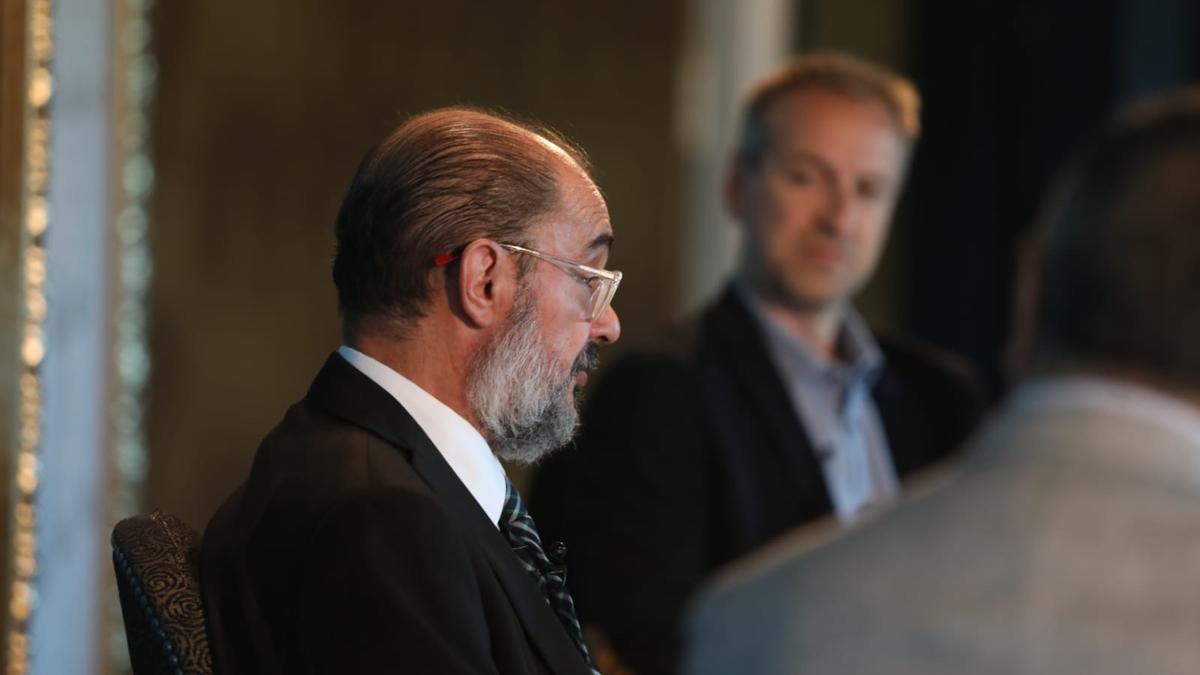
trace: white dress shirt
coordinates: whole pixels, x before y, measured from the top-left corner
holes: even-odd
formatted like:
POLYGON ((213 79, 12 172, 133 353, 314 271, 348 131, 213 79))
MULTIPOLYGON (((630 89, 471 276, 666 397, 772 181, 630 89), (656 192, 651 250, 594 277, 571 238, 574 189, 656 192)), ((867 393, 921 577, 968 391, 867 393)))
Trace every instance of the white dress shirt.
POLYGON ((344 344, 338 350, 339 355, 391 395, 415 420, 492 522, 497 528, 506 496, 506 473, 483 437, 471 424, 449 407, 411 381, 382 363, 344 344))

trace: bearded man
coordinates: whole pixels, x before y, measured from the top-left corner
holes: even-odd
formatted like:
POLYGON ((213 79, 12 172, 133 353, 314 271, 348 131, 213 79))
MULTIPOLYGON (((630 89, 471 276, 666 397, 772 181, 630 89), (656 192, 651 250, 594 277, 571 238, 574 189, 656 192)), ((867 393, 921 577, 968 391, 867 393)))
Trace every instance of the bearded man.
POLYGON ((308 391, 260 445, 248 479, 217 512, 204 535, 201 581, 217 667, 221 673, 377 672, 496 673, 594 673, 566 587, 560 552, 544 550, 533 522, 496 457, 528 463, 568 442, 577 427, 576 394, 595 362, 596 345, 616 341, 621 328, 610 303, 622 274, 604 269, 613 236, 607 211, 581 152, 554 134, 482 112, 454 107, 409 118, 363 160, 339 212, 333 279, 338 291, 345 344, 330 356, 308 391))

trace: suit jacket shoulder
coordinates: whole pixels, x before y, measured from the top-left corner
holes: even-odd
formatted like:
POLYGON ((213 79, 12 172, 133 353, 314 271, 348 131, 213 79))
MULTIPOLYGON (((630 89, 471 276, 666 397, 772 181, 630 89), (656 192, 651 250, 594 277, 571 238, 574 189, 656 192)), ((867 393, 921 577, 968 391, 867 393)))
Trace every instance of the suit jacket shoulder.
POLYGON ((973 416, 977 418, 984 405, 985 397, 974 369, 967 360, 910 336, 889 332, 876 334, 877 340, 885 356, 888 370, 896 376, 906 381, 918 383, 946 398, 959 398, 965 400, 964 411, 974 410, 973 416))
POLYGON ((984 396, 970 365, 965 361, 911 337, 886 334, 876 336, 885 357, 885 368, 873 389, 873 395, 885 428, 897 473, 904 476, 937 462, 956 452, 981 419, 985 409, 984 396))
POLYGON ((249 479, 217 513, 205 534, 202 555, 202 586, 219 668, 226 673, 375 672, 408 668, 422 673, 588 673, 587 667, 549 606, 504 539, 405 410, 384 391, 336 355, 329 359, 304 400, 292 408, 259 448, 249 479))

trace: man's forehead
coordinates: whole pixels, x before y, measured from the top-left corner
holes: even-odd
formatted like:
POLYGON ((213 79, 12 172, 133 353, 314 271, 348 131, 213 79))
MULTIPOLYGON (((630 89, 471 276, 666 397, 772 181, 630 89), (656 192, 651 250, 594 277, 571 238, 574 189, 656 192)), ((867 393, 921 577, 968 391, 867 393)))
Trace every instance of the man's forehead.
POLYGON ((583 252, 590 256, 609 251, 614 243, 614 235, 606 205, 600 209, 595 218, 585 220, 584 223, 592 223, 589 229, 585 224, 584 229, 588 231, 583 238, 585 244, 583 252))
POLYGON ((540 241, 542 245, 552 249, 559 254, 570 257, 592 258, 610 250, 614 240, 614 234, 606 216, 603 220, 580 218, 561 213, 557 216, 547 219, 535 233, 535 240, 540 241))
POLYGON ((805 95, 822 96, 823 92, 793 94, 791 105, 784 101, 777 107, 766 151, 785 163, 813 161, 823 163, 853 161, 861 170, 889 175, 902 172, 908 150, 908 145, 884 108, 876 102, 845 97, 836 94, 826 95, 825 103, 813 105, 802 100, 805 95))
POLYGON ((559 245, 561 252, 573 255, 593 255, 611 248, 613 233, 607 206, 597 186, 578 166, 573 164, 565 167, 561 177, 561 207, 547 220, 545 236, 559 245))
POLYGON ((827 133, 830 127, 849 127, 854 126, 869 129, 883 128, 889 130, 899 144, 907 145, 904 135, 893 115, 882 101, 872 98, 855 96, 832 90, 808 88, 791 92, 781 97, 766 111, 765 118, 767 135, 777 137, 806 132, 817 134, 827 133))

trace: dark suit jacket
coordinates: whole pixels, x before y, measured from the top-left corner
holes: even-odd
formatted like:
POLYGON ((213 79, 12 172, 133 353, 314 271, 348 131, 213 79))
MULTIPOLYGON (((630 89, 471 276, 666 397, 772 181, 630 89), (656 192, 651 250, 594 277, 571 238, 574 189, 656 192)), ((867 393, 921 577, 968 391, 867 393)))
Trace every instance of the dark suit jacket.
POLYGON ((393 397, 335 354, 329 358, 303 401, 294 406, 260 445, 248 480, 216 514, 205 533, 202 555, 202 587, 219 673, 589 673, 580 654, 508 544, 423 432, 393 397))
MULTIPOLYGON (((675 672, 681 612, 688 595, 711 570, 746 553, 791 528, 831 512, 832 505, 818 461, 780 377, 770 360, 759 326, 730 288, 694 325, 674 334, 664 350, 625 358, 600 381, 588 407, 577 449, 563 456, 538 479, 535 514, 546 537, 563 536, 569 545, 570 583, 582 621, 599 625, 622 657, 640 675, 675 672), (566 472, 565 491, 546 477, 566 472), (566 521, 557 523, 552 516, 565 505, 566 521)), ((887 364, 873 391, 898 474, 904 476, 951 452, 977 420, 981 400, 967 378, 931 350, 880 339, 887 364)))

